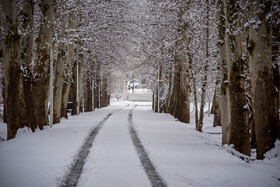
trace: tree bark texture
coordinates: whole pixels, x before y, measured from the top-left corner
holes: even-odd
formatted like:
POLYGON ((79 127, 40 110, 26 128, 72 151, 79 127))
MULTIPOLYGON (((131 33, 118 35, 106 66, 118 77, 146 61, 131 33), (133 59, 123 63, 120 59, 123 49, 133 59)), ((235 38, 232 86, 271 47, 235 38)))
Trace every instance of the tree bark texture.
POLYGON ((185 7, 183 7, 180 11, 178 15, 178 21, 181 25, 177 32, 181 39, 176 42, 176 48, 174 60, 174 73, 171 98, 170 99, 170 106, 168 109, 171 115, 172 115, 180 121, 185 123, 189 123, 190 121, 190 89, 189 62, 190 58, 188 58, 188 55, 186 51, 185 52, 185 47, 189 45, 189 43, 190 39, 186 36, 187 25, 183 24, 182 22, 182 18, 184 11, 185 7))
POLYGON ((207 5, 206 6, 206 40, 206 44, 205 42, 206 48, 205 55, 206 59, 204 67, 204 75, 202 85, 201 91, 202 90, 201 95, 201 99, 200 112, 198 125, 199 125, 198 131, 202 132, 203 123, 204 113, 204 108, 206 96, 207 82, 207 77, 209 62, 209 2, 210 1, 206 0, 207 5))
MULTIPOLYGON (((158 95, 159 89, 158 91, 158 87, 157 85, 154 92, 156 93, 153 94, 154 98, 154 112, 158 113, 159 112, 158 103, 159 99, 158 98, 159 93, 158 95)), ((159 82, 155 83, 158 84, 158 83, 159 82)))
POLYGON ((250 31, 249 42, 248 46, 249 50, 251 84, 252 86, 252 102, 254 117, 255 130, 256 134, 257 154, 257 159, 263 159, 265 153, 274 147, 275 140, 279 137, 280 134, 278 104, 278 91, 275 84, 278 80, 274 80, 274 76, 272 58, 272 25, 266 22, 265 18, 271 9, 272 1, 267 1, 263 3, 259 0, 257 1, 251 1, 250 11, 251 15, 251 18, 258 16, 261 23, 258 28, 251 27, 250 31), (258 15, 257 11, 261 6, 262 3, 264 5, 262 13, 258 15))
POLYGON ((57 59, 54 67, 55 71, 54 93, 54 104, 53 123, 55 124, 60 122, 61 116, 62 97, 63 92, 64 74, 66 59, 67 61, 66 54, 66 46, 64 43, 60 43, 59 42, 57 51, 58 49, 57 59))
POLYGON ((216 86, 215 91, 213 102, 213 106, 214 120, 213 127, 221 126, 221 117, 220 102, 220 97, 218 92, 217 94, 219 87, 218 89, 216 86))
POLYGON ((15 137, 18 129, 24 127, 25 123, 25 103, 23 81, 23 74, 21 62, 20 45, 20 36, 18 32, 18 27, 16 7, 16 0, 5 1, 7 0, 1 0, 0 3, 5 17, 5 21, 0 23, 3 23, 4 33, 5 33, 4 38, 2 45, 2 66, 3 70, 4 102, 4 119, 7 124, 7 128, 8 132, 7 139, 11 139, 15 137))
POLYGON ((162 75, 162 70, 163 72, 162 68, 163 70, 162 63, 162 58, 159 63, 159 72, 158 85, 159 83, 158 89, 159 87, 158 92, 159 92, 158 97, 159 97, 158 102, 159 100, 158 107, 159 105, 158 110, 158 112, 161 112, 159 113, 163 112, 163 102, 164 102, 162 97, 163 93, 163 89, 162 84, 163 86, 162 80, 163 82, 162 75))
POLYGON ((98 60, 96 63, 94 74, 95 74, 94 78, 95 86, 94 92, 95 90, 95 95, 94 93, 95 98, 94 98, 95 100, 94 105, 95 103, 95 108, 100 108, 100 99, 99 101, 100 95, 100 88, 101 90, 100 85, 101 80, 100 71, 100 63, 98 60))
MULTIPOLYGON (((180 121, 187 123, 190 123, 190 97, 191 93, 190 89, 190 85, 189 66, 189 62, 190 60, 186 54, 185 52, 184 55, 180 58, 182 58, 181 63, 182 63, 181 68, 182 66, 180 77, 180 102, 180 107, 182 111, 182 113, 180 121)), ((189 42, 184 42, 187 43, 189 42)))
POLYGON ((229 144, 231 126, 230 123, 231 119, 230 112, 230 101, 229 96, 228 77, 228 73, 226 60, 226 56, 225 35, 225 14, 224 3, 222 0, 218 0, 217 4, 217 8, 218 32, 218 37, 219 59, 219 63, 221 75, 221 115, 222 135, 222 144, 229 144))
MULTIPOLYGON (((73 69, 75 58, 75 44, 73 40, 72 43, 68 45, 67 52, 68 50, 68 54, 66 58, 66 61, 64 73, 64 80, 62 93, 61 110, 61 117, 63 117, 67 118, 67 105, 68 97, 70 93, 71 81, 72 81, 73 69)), ((70 30, 73 30, 69 33, 73 35, 76 27, 77 18, 76 17, 76 11, 72 11, 70 14, 69 27, 70 30)))
POLYGON ((196 130, 199 130, 198 115, 198 107, 197 96, 197 92, 196 81, 194 77, 193 78, 193 89, 194 99, 195 113, 195 124, 196 130))
POLYGON ((168 65, 171 67, 169 67, 168 76, 168 90, 166 103, 164 111, 165 113, 169 113, 170 102, 172 90, 173 90, 172 86, 173 82, 172 84, 173 74, 173 72, 172 74, 173 70, 173 64, 168 65))
MULTIPOLYGON (((76 58, 75 63, 75 64, 73 68, 73 81, 71 87, 71 91, 72 97, 70 97, 72 102, 73 102, 72 107, 71 115, 77 115, 78 113, 78 112, 77 108, 79 103, 77 101, 77 84, 78 86, 77 78, 78 74, 77 76, 77 71, 79 64, 78 66, 78 61, 76 58)), ((76 49, 77 51, 77 48, 76 49)))
MULTIPOLYGON (((62 108, 63 94, 64 85, 63 87, 64 81, 64 72, 66 67, 66 63, 68 59, 67 56, 67 48, 66 43, 61 41, 60 43, 59 41, 56 51, 56 58, 54 61, 54 76, 55 74, 54 83, 54 91, 53 112, 53 123, 55 124, 60 122, 62 111, 61 113, 62 108)), ((67 16, 63 16, 60 23, 59 31, 58 36, 62 39, 66 39, 67 35, 66 34, 66 28, 67 16)), ((60 16, 58 12, 56 17, 61 17, 61 14, 60 16)), ((55 48, 54 46, 53 49, 55 48)))
POLYGON ((22 45, 21 52, 21 59, 24 69, 24 82, 23 80, 24 86, 25 105, 26 107, 26 126, 30 127, 34 133, 36 128, 36 124, 35 120, 34 109, 32 98, 32 84, 33 80, 32 63, 33 49, 34 29, 33 31, 34 25, 33 27, 34 21, 34 2, 31 0, 24 0, 23 3, 23 7, 22 11, 23 17, 23 31, 24 35, 22 35, 21 42, 22 40, 21 47, 22 45))
POLYGON ((235 30, 241 26, 241 22, 238 15, 239 11, 239 7, 237 6, 235 1, 226 1, 226 21, 228 29, 226 33, 226 57, 228 72, 229 83, 230 113, 231 119, 230 126, 231 124, 230 140, 229 144, 234 144, 234 148, 238 151, 246 155, 250 155, 250 139, 248 123, 246 106, 247 104, 245 88, 245 82, 243 74, 244 74, 244 63, 242 57, 242 45, 241 34, 234 34, 235 30))
POLYGON ((172 88, 173 86, 170 102, 170 106, 169 110, 170 114, 174 116, 175 118, 179 119, 178 116, 179 116, 178 113, 180 113, 178 106, 179 106, 178 102, 179 98, 180 86, 180 73, 181 65, 179 61, 177 56, 175 56, 174 65, 174 71, 173 84, 172 88))
POLYGON ((91 86, 92 84, 90 80, 88 79, 90 78, 86 78, 85 82, 84 83, 84 99, 85 103, 84 104, 84 110, 85 112, 89 112, 92 111, 92 91, 91 86))
POLYGON ((49 96, 48 92, 49 88, 48 83, 48 74, 50 59, 50 47, 52 40, 53 26, 54 14, 55 14, 54 10, 55 4, 54 0, 42 0, 39 5, 42 14, 40 27, 39 34, 35 41, 37 46, 36 53, 36 58, 33 73, 34 73, 33 86, 33 101, 36 124, 41 130, 47 124, 48 104, 48 96, 49 96))
POLYGON ((182 53, 178 51, 176 55, 175 54, 174 68, 175 70, 173 79, 172 92, 170 100, 170 106, 168 110, 171 114, 172 115, 180 121, 185 123, 189 123, 190 121, 190 92, 189 81, 188 64, 187 64, 189 59, 184 56, 186 54, 180 54, 182 53))

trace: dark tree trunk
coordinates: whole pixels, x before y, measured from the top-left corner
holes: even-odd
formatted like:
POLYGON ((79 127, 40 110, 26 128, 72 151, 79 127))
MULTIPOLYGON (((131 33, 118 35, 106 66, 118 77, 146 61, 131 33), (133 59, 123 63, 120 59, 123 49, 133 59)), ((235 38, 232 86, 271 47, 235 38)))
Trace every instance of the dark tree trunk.
POLYGON ((273 68, 272 43, 272 25, 266 21, 266 18, 272 8, 272 1, 267 1, 264 3, 259 0, 257 1, 251 1, 250 9, 250 13, 252 18, 257 16, 260 20, 261 25, 259 25, 258 29, 251 28, 249 38, 250 70, 252 89, 252 102, 254 117, 254 125, 256 134, 257 154, 257 159, 263 159, 265 153, 274 147, 274 144, 277 138, 279 138, 280 133, 278 103, 278 90, 276 89, 279 84, 279 80, 274 80, 275 76, 273 68), (259 9, 264 9, 261 13, 257 13, 259 9))
POLYGON ((7 139, 11 139, 15 137, 17 130, 25 125, 25 103, 23 81, 23 73, 21 69, 20 56, 20 36, 18 32, 18 28, 16 6, 16 0, 5 1, 7 0, 1 0, 0 2, 5 18, 5 24, 0 26, 3 27, 5 35, 2 45, 3 86, 4 96, 4 118, 7 125, 8 134, 7 139))
POLYGON ((67 119, 68 118, 67 113, 67 103, 70 91, 71 83, 65 82, 63 84, 62 94, 61 109, 61 118, 63 117, 67 119))
MULTIPOLYGON (((70 94, 70 89, 72 84, 71 82, 73 78, 72 76, 73 72, 73 66, 75 59, 75 44, 73 41, 72 44, 68 45, 67 50, 68 50, 68 54, 65 66, 64 75, 64 80, 62 93, 61 110, 61 117, 63 117, 67 118, 67 104, 68 98, 70 94)), ((76 11, 74 10, 70 12, 69 29, 72 30, 70 33, 70 34, 74 34, 74 31, 76 27, 76 19, 77 21, 76 11)))
POLYGON ((173 83, 173 88, 170 101, 170 106, 168 110, 172 115, 180 121, 185 123, 189 123, 190 121, 190 77, 188 72, 189 70, 189 64, 191 59, 190 58, 185 50, 185 47, 189 45, 190 40, 188 36, 186 36, 187 27, 186 25, 182 23, 182 19, 184 12, 185 7, 181 7, 183 8, 179 10, 178 18, 178 22, 183 24, 181 26, 177 31, 178 33, 182 39, 176 42, 176 48, 174 62, 174 67, 175 69, 173 83))
POLYGON ((84 85, 85 83, 84 88, 84 108, 85 112, 89 112, 93 110, 92 107, 92 96, 91 81, 88 79, 86 79, 84 85))
POLYGON ((219 90, 218 86, 219 82, 217 80, 216 85, 213 101, 212 109, 211 113, 214 114, 214 121, 213 125, 214 127, 219 126, 221 126, 221 112, 220 105, 221 99, 219 90))
POLYGON ((24 35, 22 37, 22 42, 21 57, 22 63, 24 67, 24 94, 25 98, 26 114, 26 126, 30 127, 34 133, 36 127, 34 109, 32 98, 32 86, 33 78, 31 66, 33 53, 33 43, 34 33, 33 29, 34 15, 34 2, 31 0, 24 0, 23 5, 22 13, 23 15, 23 31, 24 35))
POLYGON ((226 7, 226 21, 229 28, 229 32, 226 32, 226 55, 227 63, 229 78, 229 86, 230 110, 231 122, 230 120, 231 127, 230 140, 229 144, 234 144, 234 148, 238 151, 246 155, 250 155, 250 139, 246 107, 247 103, 245 87, 245 81, 243 76, 244 72, 244 62, 242 59, 242 47, 241 34, 234 34, 234 31, 242 25, 240 19, 238 15, 240 10, 238 6, 236 6, 235 1, 227 2, 226 7))
MULTIPOLYGON (((54 64, 54 70, 55 74, 54 83, 54 91, 53 110, 53 123, 55 124, 60 122, 62 110, 63 94, 64 75, 65 67, 67 59, 67 52, 66 43, 62 42, 59 42, 57 49, 57 57, 54 64)), ((67 38, 66 37, 66 24, 67 18, 65 15, 61 20, 61 27, 59 27, 59 36, 62 40, 67 38)))
POLYGON ((207 5, 206 10, 206 44, 205 42, 206 48, 205 55, 206 59, 203 72, 204 74, 201 91, 201 103, 200 108, 199 121, 198 125, 199 125, 198 131, 199 130, 201 133, 203 125, 204 111, 205 100, 206 96, 207 82, 207 75, 209 67, 209 62, 208 57, 209 59, 209 2, 210 1, 206 0, 207 5))
POLYGON ((40 129, 43 129, 43 126, 47 125, 48 119, 47 121, 48 107, 48 99, 49 93, 48 95, 49 85, 48 76, 50 57, 50 47, 52 40, 53 25, 54 15, 54 7, 55 5, 54 0, 43 0, 39 5, 42 15, 39 34, 36 39, 36 43, 37 47, 35 64, 33 74, 34 72, 33 89, 33 101, 36 124, 40 129))
POLYGON ((77 87, 77 69, 76 71, 77 67, 77 59, 73 68, 73 82, 71 82, 70 94, 68 95, 70 95, 70 99, 73 103, 72 106, 71 115, 77 115, 77 89, 76 85, 77 87))
POLYGON ((197 94, 196 81, 194 77, 193 78, 193 90, 194 98, 195 112, 195 124, 196 130, 199 130, 198 115, 198 107, 197 98, 197 94))
POLYGON ((180 88, 180 69, 181 64, 179 62, 177 58, 175 58, 174 65, 174 73, 173 84, 173 88, 170 101, 170 106, 169 110, 170 114, 174 116, 176 119, 179 116, 177 110, 178 112, 178 104, 180 88))
POLYGON ((166 103, 165 110, 164 112, 167 113, 169 113, 170 102, 171 98, 172 90, 172 77, 173 79, 172 74, 172 65, 168 65, 171 67, 169 67, 168 80, 168 94, 166 103))

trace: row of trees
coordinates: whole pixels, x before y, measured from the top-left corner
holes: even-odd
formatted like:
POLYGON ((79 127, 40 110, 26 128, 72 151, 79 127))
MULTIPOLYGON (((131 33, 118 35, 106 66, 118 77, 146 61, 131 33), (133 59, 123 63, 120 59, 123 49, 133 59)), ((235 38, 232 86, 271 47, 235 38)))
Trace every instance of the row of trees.
POLYGON ((280 12, 279 3, 271 0, 223 1, 208 0, 204 1, 177 1, 168 0, 164 1, 147 1, 148 7, 147 11, 152 23, 147 26, 146 36, 142 43, 144 52, 149 56, 152 64, 148 67, 154 69, 151 73, 154 89, 154 111, 159 112, 165 112, 170 113, 181 121, 190 123, 190 104, 192 99, 195 110, 196 129, 202 132, 203 124, 204 106, 209 95, 214 96, 212 111, 215 115, 214 126, 222 125, 222 144, 233 144, 235 149, 244 154, 250 156, 252 147, 257 149, 257 158, 262 159, 267 151, 274 147, 275 140, 280 137, 279 110, 279 31, 279 16, 280 12))
POLYGON ((117 1, 45 0, 31 1, 33 0, 10 1, 0 0, 1 23, 1 51, 0 56, 3 72, 3 78, 5 114, 4 120, 8 125, 8 139, 13 138, 18 128, 28 126, 34 131, 37 126, 41 129, 48 124, 49 94, 51 90, 49 85, 53 82, 53 123, 58 123, 62 117, 67 117, 66 108, 68 97, 73 101, 72 115, 82 111, 90 111, 109 104, 110 90, 120 90, 126 86, 126 74, 133 72, 135 77, 140 77, 153 91, 153 109, 157 112, 165 112, 171 114, 183 122, 190 123, 191 102, 194 106, 196 129, 203 132, 203 121, 206 101, 214 96, 212 111, 215 115, 214 125, 222 125, 223 144, 233 144, 235 149, 249 156, 252 148, 257 148, 258 158, 263 158, 264 154, 274 146, 274 142, 280 136, 279 117, 279 25, 278 19, 280 12, 279 4, 271 0, 243 0, 237 1, 205 0, 194 1, 178 0, 123 0, 117 1), (52 71, 54 76, 54 81, 52 81, 52 71))
POLYGON ((105 29, 112 19, 108 20, 111 15, 105 15, 111 11, 113 6, 107 2, 93 2, 53 0, 41 0, 37 1, 29 0, 18 1, 14 0, 8 1, 0 0, 1 26, 1 52, 0 58, 2 67, 3 83, 4 109, 4 122, 7 123, 8 131, 8 139, 14 138, 18 129, 25 126, 31 128, 33 132, 38 127, 42 129, 51 122, 49 121, 50 98, 50 91, 53 95, 53 123, 59 123, 62 117, 67 118, 67 102, 69 99, 73 102, 72 111, 72 115, 85 111, 92 111, 96 108, 103 107, 109 105, 110 94, 108 88, 111 71, 111 67, 108 60, 104 58, 109 51, 104 48, 109 46, 114 47, 112 42, 107 43, 108 46, 103 45, 103 50, 96 44, 105 42, 110 36, 100 30, 105 29), (49 87, 53 84, 53 90, 49 87), (54 81, 50 85, 50 80, 54 81))

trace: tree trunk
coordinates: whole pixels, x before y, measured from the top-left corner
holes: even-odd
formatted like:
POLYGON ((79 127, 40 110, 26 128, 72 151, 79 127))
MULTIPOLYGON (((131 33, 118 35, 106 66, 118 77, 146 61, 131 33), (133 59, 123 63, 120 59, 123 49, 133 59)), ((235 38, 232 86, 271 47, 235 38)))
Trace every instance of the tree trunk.
POLYGON ((100 73, 101 75, 100 68, 100 62, 98 61, 96 62, 95 73, 95 95, 94 93, 95 99, 95 108, 100 108, 100 90, 101 90, 100 86, 101 78, 100 73))
MULTIPOLYGON (((77 79, 78 73, 78 61, 76 58, 75 62, 76 61, 74 66, 73 69, 73 81, 71 87, 71 89, 72 97, 70 97, 72 102, 73 102, 72 107, 71 115, 77 115, 78 113, 78 109, 77 109, 79 102, 78 104, 77 97, 77 87, 78 83, 77 79)), ((76 49, 76 54, 77 52, 77 47, 76 49)))
MULTIPOLYGON (((190 89, 190 85, 189 66, 189 62, 191 59, 184 55, 180 58, 182 58, 181 63, 182 63, 181 67, 180 84, 180 101, 182 101, 178 103, 180 103, 181 114, 180 121, 184 122, 185 123, 190 123, 190 94, 191 96, 190 89)), ((186 42, 185 40, 185 44, 190 42, 186 42)))
MULTIPOLYGON (((56 62, 54 66, 55 72, 54 92, 53 115, 53 123, 55 124, 60 122, 61 116, 62 99, 63 93, 64 73, 66 61, 67 59, 66 54, 67 52, 66 45, 64 42, 60 42, 58 45, 57 52, 57 58, 56 62)), ((62 23, 60 30, 61 30, 59 35, 61 39, 65 39, 66 37, 66 21, 67 17, 65 15, 61 21, 61 25, 62 23)))
POLYGON ((250 156, 250 139, 248 123, 246 106, 247 104, 245 88, 245 81, 242 75, 244 74, 244 63, 242 57, 242 45, 241 34, 234 34, 237 29, 241 27, 241 23, 239 15, 239 7, 237 6, 235 1, 228 1, 226 5, 226 22, 228 26, 228 32, 226 32, 226 56, 227 64, 229 79, 229 85, 230 107, 230 113, 231 119, 230 123, 231 125, 230 142, 228 143, 234 144, 234 148, 238 151, 246 155, 250 156))
POLYGON ((94 71, 93 72, 94 69, 92 65, 91 81, 91 103, 92 107, 91 105, 91 111, 94 111, 95 107, 94 108, 95 102, 94 97, 95 99, 95 91, 94 93, 95 88, 94 90, 95 86, 94 71))
MULTIPOLYGON (((73 102, 71 115, 75 115, 79 114, 82 110, 81 109, 82 105, 81 104, 81 92, 82 74, 82 65, 83 55, 81 55, 79 54, 79 50, 77 44, 76 45, 76 60, 74 68, 73 67, 74 75, 73 73, 74 87, 73 91, 74 93, 74 98, 73 102)), ((82 44, 83 43, 78 44, 81 46, 82 44)))
POLYGON ((152 109, 155 113, 156 111, 156 89, 154 85, 153 94, 151 95, 153 95, 152 100, 153 106, 152 104, 152 109))
MULTIPOLYGON (((69 55, 65 58, 67 58, 65 66, 64 75, 64 81, 62 93, 61 112, 61 117, 63 117, 67 118, 67 105, 68 97, 70 93, 70 89, 71 85, 73 70, 73 66, 75 59, 75 44, 73 40, 71 45, 70 43, 67 49, 69 55)), ((77 18, 76 15, 76 11, 72 10, 70 14, 69 27, 70 30, 73 30, 69 33, 72 35, 74 34, 74 31, 76 27, 77 18)), ((70 41, 73 38, 69 38, 70 41)))
POLYGON ((190 89, 189 85, 190 79, 188 71, 189 71, 189 64, 188 64, 191 59, 187 57, 187 53, 184 48, 189 45, 190 39, 187 35, 186 37, 187 26, 182 20, 183 15, 186 7, 182 7, 179 11, 178 17, 178 21, 182 26, 177 30, 178 34, 181 39, 177 41, 175 45, 176 47, 175 51, 174 64, 174 73, 172 91, 170 102, 170 106, 168 110, 172 115, 180 121, 186 123, 190 123, 190 89))
POLYGON ((68 118, 67 113, 67 103, 70 91, 71 83, 68 83, 64 82, 63 84, 62 95, 61 110, 61 118, 63 117, 67 119, 68 118))
POLYGON ((43 0, 39 5, 42 15, 39 34, 36 40, 37 49, 36 50, 36 58, 34 67, 33 94, 33 101, 36 124, 41 130, 47 124, 48 102, 48 96, 49 96, 48 92, 49 88, 48 83, 48 75, 50 56, 50 47, 52 39, 53 26, 54 14, 54 7, 55 5, 54 0, 43 0))
POLYGON ((34 109, 32 98, 32 84, 33 80, 32 69, 33 44, 34 33, 33 29, 34 17, 34 2, 31 0, 24 0, 23 5, 22 13, 23 15, 23 31, 24 35, 23 35, 21 40, 22 42, 21 56, 22 64, 24 68, 24 94, 25 98, 26 114, 26 126, 30 127, 34 133, 36 127, 34 109))
POLYGON ((163 107, 162 109, 163 104, 162 97, 163 90, 162 85, 162 80, 163 82, 162 77, 162 58, 159 63, 159 67, 158 72, 159 70, 158 81, 158 105, 157 109, 158 107, 158 111, 159 113, 163 112, 163 107))
POLYGON ((193 89, 194 99, 195 113, 195 122, 196 130, 199 130, 198 115, 198 107, 197 98, 197 94, 196 81, 194 77, 193 78, 193 89))
POLYGON ((172 65, 168 65, 170 66, 169 70, 168 81, 168 92, 166 104, 164 113, 165 111, 165 113, 169 113, 170 102, 172 91, 173 90, 172 87, 172 77, 173 79, 172 75, 173 75, 172 73, 173 67, 172 65))
MULTIPOLYGON (((158 105, 159 98, 158 100, 159 93, 158 95, 159 89, 158 91, 158 86, 156 86, 155 90, 154 93, 155 91, 154 98, 154 112, 158 113, 159 111, 159 107, 158 109, 159 103, 158 105)), ((157 85, 158 85, 158 80, 156 84, 157 85)))
POLYGON ((210 112, 210 114, 214 114, 215 112, 215 105, 216 101, 217 87, 217 82, 216 85, 213 98, 212 102, 212 106, 210 112))
POLYGON ((84 83, 84 102, 85 100, 84 105, 84 110, 85 112, 89 112, 92 111, 92 100, 91 95, 92 97, 91 80, 90 82, 89 78, 87 78, 84 83))
MULTIPOLYGON (((83 92, 82 85, 82 78, 83 80, 82 67, 83 69, 82 64, 84 59, 84 55, 83 54, 79 54, 79 58, 78 71, 78 95, 79 111, 80 113, 83 112, 83 97, 82 97, 83 95, 82 90, 83 92)), ((82 45, 83 45, 81 41, 80 44, 80 45, 82 49, 82 45)))
POLYGON ((210 1, 206 0, 207 5, 206 16, 206 59, 204 69, 204 76, 202 85, 201 102, 200 108, 199 123, 199 131, 202 132, 203 123, 204 113, 204 108, 206 95, 207 81, 207 77, 209 62, 209 28, 209 2, 210 1))
POLYGON ((230 123, 231 119, 230 112, 229 89, 228 84, 228 71, 226 61, 226 56, 225 35, 225 20, 224 3, 222 0, 218 0, 217 4, 217 8, 218 32, 218 39, 219 57, 219 61, 221 76, 221 115, 222 135, 222 144, 229 144, 230 135, 231 127, 230 123))
POLYGON ((255 29, 252 26, 250 30, 249 41, 249 49, 250 71, 252 90, 252 102, 254 117, 255 130, 256 134, 257 154, 257 159, 263 159, 266 152, 273 148, 276 140, 280 135, 278 104, 278 90, 274 89, 276 88, 275 82, 280 80, 274 80, 272 57, 272 25, 266 21, 266 16, 270 13, 272 1, 267 1, 263 3, 259 0, 257 1, 251 1, 250 10, 251 15, 249 16, 252 18, 259 17, 261 23, 257 29, 255 29), (264 11, 261 15, 257 13, 261 6, 264 11))
POLYGON ((0 4, 2 8, 5 18, 5 22, 3 26, 4 31, 5 35, 2 45, 2 63, 3 71, 4 109, 4 119, 7 124, 7 128, 8 132, 7 139, 11 139, 15 137, 17 130, 25 125, 25 109, 23 81, 23 77, 22 66, 20 60, 20 36, 18 32, 18 27, 16 7, 16 0, 5 1, 7 0, 0 0, 0 4))
POLYGON ((107 88, 107 80, 105 76, 106 76, 105 73, 103 73, 101 79, 102 79, 101 84, 101 89, 102 87, 101 92, 101 107, 105 107, 106 105, 107 88))
POLYGON ((174 71, 173 84, 172 88, 173 87, 172 93, 171 95, 170 106, 169 110, 171 115, 172 115, 176 118, 179 119, 177 114, 181 112, 178 112, 178 104, 180 89, 180 67, 181 65, 178 59, 178 57, 179 56, 175 55, 174 66, 174 71))
POLYGON ((214 120, 213 127, 221 126, 221 117, 220 102, 221 101, 220 98, 220 93, 217 92, 219 92, 217 87, 216 86, 215 90, 213 105, 215 105, 211 108, 213 108, 214 116, 214 120))
MULTIPOLYGON (((203 123, 204 113, 204 109, 205 101, 206 93, 207 79, 207 75, 204 75, 204 77, 202 85, 201 101, 201 103, 199 113, 198 129, 198 131, 202 132, 203 123)), ((207 69, 205 68, 204 70, 206 73, 207 69)), ((207 67, 208 66, 204 66, 206 67, 207 67)))
MULTIPOLYGON (((277 99, 278 105, 278 111, 280 111, 280 66, 279 62, 280 56, 280 47, 279 43, 280 39, 280 24, 275 24, 278 22, 279 18, 279 11, 278 14, 275 10, 275 15, 273 16, 273 20, 272 37, 272 57, 273 69, 274 79, 274 83, 278 91, 278 101, 277 99)), ((277 1, 273 1, 271 5, 275 8, 273 9, 279 9, 279 4, 277 1)), ((278 125, 277 137, 280 138, 280 128, 278 125)), ((278 113, 279 117, 279 121, 280 119, 280 113, 278 113)))

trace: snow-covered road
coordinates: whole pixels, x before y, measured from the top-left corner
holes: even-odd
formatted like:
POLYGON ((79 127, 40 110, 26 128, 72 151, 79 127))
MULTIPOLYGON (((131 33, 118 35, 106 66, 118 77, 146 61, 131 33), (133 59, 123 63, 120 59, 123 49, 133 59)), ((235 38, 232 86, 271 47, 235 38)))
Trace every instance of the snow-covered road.
POLYGON ((91 152, 85 165, 85 169, 78 186, 121 186, 125 187, 138 186, 149 186, 149 181, 142 167, 139 159, 135 150, 129 134, 128 123, 128 117, 130 109, 134 106, 130 105, 119 112, 112 115, 106 122, 103 127, 100 131, 96 139, 92 148, 91 147, 91 152))
MULTIPOLYGON (((231 148, 223 147, 219 143, 220 135, 211 135, 195 131, 193 123, 185 124, 177 121, 168 114, 156 114, 152 112, 150 103, 137 103, 137 107, 133 109, 136 103, 120 102, 114 102, 111 106, 89 113, 84 113, 78 116, 72 116, 69 120, 65 120, 53 127, 34 133, 30 133, 25 128, 15 139, 0 143, 0 186, 11 187, 60 186, 62 182, 68 175, 72 165, 91 131, 92 131, 104 120, 100 129, 95 136, 94 141, 87 157, 80 177, 77 186, 85 187, 98 186, 142 187, 151 186, 150 177, 142 163, 139 152, 133 142, 130 127, 132 125, 147 154, 157 173, 168 186, 213 186, 217 187, 232 186, 280 186, 280 166, 279 145, 270 154, 269 158, 262 161, 244 161, 230 153, 231 148), (129 120, 130 112, 132 120, 130 125, 129 120), (278 154, 277 158, 272 156, 278 154)), ((204 129, 215 131, 220 129, 211 129, 210 125, 204 129)), ((205 118, 206 122, 212 118, 205 118)))

